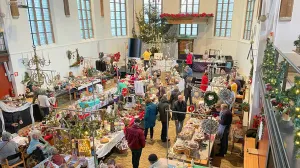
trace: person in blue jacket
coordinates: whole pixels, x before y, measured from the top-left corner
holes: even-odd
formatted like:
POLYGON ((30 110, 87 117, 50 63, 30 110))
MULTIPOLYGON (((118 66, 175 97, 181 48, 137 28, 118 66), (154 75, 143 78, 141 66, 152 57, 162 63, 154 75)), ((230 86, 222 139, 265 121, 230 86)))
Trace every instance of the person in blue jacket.
POLYGON ((152 142, 153 138, 153 128, 155 127, 156 117, 157 113, 158 115, 157 105, 152 102, 152 100, 148 99, 146 101, 146 107, 144 119, 145 121, 144 125, 145 127, 144 133, 145 139, 147 138, 149 127, 150 129, 150 139, 152 142))

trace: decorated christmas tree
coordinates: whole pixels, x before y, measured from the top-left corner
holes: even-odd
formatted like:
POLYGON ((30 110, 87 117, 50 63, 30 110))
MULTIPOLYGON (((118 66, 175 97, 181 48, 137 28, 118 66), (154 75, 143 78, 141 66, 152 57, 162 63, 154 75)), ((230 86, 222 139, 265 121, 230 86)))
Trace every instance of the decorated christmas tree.
POLYGON ((137 34, 133 29, 133 36, 142 40, 144 43, 149 44, 155 44, 159 42, 164 43, 168 43, 172 42, 176 39, 177 31, 173 31, 174 27, 178 27, 177 26, 171 27, 174 25, 167 24, 167 20, 164 18, 160 18, 160 16, 158 10, 155 6, 145 6, 143 10, 138 13, 136 17, 139 29, 139 33, 137 34))

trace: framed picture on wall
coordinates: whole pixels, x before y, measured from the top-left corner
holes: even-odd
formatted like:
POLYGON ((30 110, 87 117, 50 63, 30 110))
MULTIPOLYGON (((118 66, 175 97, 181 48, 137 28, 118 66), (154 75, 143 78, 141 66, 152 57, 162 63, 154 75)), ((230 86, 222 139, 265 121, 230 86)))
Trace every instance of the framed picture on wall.
POLYGON ((178 55, 182 54, 186 54, 187 49, 191 52, 193 52, 193 47, 194 39, 179 39, 178 42, 178 55))

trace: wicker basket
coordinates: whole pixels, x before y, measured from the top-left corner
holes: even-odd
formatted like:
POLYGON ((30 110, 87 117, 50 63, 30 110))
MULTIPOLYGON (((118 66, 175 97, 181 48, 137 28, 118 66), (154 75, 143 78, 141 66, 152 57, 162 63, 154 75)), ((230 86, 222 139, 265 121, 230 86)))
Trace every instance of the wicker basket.
POLYGON ((179 154, 184 154, 185 152, 185 148, 175 148, 174 146, 173 151, 174 153, 179 154))

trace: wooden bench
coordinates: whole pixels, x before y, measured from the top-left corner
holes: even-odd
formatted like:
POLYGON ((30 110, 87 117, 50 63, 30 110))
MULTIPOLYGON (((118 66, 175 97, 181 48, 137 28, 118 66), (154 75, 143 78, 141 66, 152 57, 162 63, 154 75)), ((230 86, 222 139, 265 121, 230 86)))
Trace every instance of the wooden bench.
POLYGON ((251 148, 254 149, 255 147, 255 138, 249 138, 245 137, 244 152, 244 168, 256 168, 260 167, 258 165, 258 155, 254 154, 249 154, 247 151, 247 149, 251 148))

